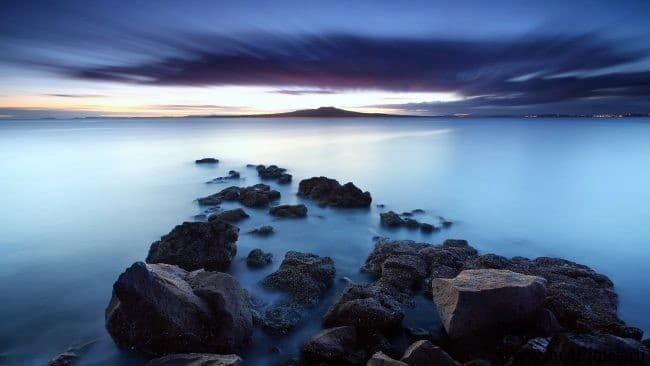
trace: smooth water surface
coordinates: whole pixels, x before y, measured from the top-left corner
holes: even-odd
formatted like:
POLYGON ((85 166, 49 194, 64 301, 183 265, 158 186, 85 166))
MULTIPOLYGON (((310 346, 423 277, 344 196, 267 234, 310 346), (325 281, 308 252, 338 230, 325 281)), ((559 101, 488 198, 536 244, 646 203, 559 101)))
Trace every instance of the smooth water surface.
MULTIPOLYGON (((259 182, 254 169, 244 167, 248 163, 274 163, 287 168, 294 177, 293 185, 279 187, 283 203, 300 202, 296 194, 298 180, 321 174, 353 183, 372 192, 373 204, 369 210, 339 210, 319 208, 308 201, 309 217, 304 220, 276 220, 261 209, 246 209, 252 217, 242 223, 237 256, 230 270, 247 290, 270 302, 280 295, 260 289, 259 280, 276 269, 287 250, 293 249, 333 256, 338 276, 363 281, 358 269, 373 246, 372 236, 379 235, 438 243, 448 238, 464 238, 484 253, 491 252, 508 256, 560 256, 588 265, 612 278, 620 295, 622 319, 649 332, 650 276, 650 147, 650 119, 488 119, 446 120, 421 118, 367 119, 123 119, 51 121, 1 121, 0 131, 0 365, 40 365, 67 348, 90 342, 78 365, 140 365, 144 360, 140 355, 117 350, 104 328, 104 313, 114 280, 128 265, 145 258, 150 244, 183 220, 191 220, 203 210, 192 200, 227 187, 205 182, 236 168, 244 178, 235 184, 250 185, 259 182), (429 235, 407 230, 389 230, 379 227, 378 202, 398 212, 419 208, 427 210, 419 219, 437 224, 439 214, 456 222, 453 228, 429 235), (261 270, 250 271, 242 261, 250 249, 260 247, 275 254, 274 265, 261 270), (269 222, 278 232, 269 238, 256 238, 245 232, 269 222), (218 166, 196 166, 193 160, 208 156, 220 158, 218 166)), ((267 364, 296 353, 299 342, 319 328, 319 318, 345 284, 339 280, 328 296, 294 335, 273 340, 256 331, 252 346, 243 354, 248 364, 267 364), (282 355, 268 353, 272 344, 279 345, 282 355)), ((404 322, 435 321, 430 301, 422 298, 404 322)))

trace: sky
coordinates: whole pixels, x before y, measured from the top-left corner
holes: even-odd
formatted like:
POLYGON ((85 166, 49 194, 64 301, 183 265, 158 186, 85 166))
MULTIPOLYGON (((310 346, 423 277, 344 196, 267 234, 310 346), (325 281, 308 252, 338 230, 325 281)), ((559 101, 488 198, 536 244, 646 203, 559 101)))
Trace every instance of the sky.
POLYGON ((513 115, 551 113, 650 112, 650 0, 609 0, 417 1, 195 1, 141 0, 137 1, 69 0, 52 1, 0 0, 0 118, 62 118, 92 116, 161 116, 253 114, 332 106, 358 111, 424 115, 513 115))

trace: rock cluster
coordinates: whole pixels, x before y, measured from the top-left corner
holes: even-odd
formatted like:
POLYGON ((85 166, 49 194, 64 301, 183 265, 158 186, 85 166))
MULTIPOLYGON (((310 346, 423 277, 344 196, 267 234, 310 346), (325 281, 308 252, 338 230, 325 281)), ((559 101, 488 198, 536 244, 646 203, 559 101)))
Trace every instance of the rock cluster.
POLYGON ((177 226, 173 230, 151 245, 146 261, 148 263, 164 263, 177 265, 186 270, 194 270, 203 268, 207 270, 224 270, 228 268, 237 251, 236 244, 239 228, 220 220, 214 220, 209 222, 186 222, 177 226))
POLYGON ((200 198, 197 200, 200 205, 218 205, 225 201, 238 201, 243 205, 249 207, 262 207, 266 206, 271 202, 280 198, 280 192, 273 190, 267 184, 257 184, 249 187, 243 187, 233 186, 226 188, 219 192, 205 197, 200 198))
POLYGON ((252 317, 246 296, 236 280, 228 274, 217 272, 207 272, 202 270, 188 272, 177 266, 165 264, 146 264, 138 261, 120 275, 113 287, 113 295, 106 312, 106 328, 116 343, 121 347, 132 348, 151 354, 159 354, 197 352, 236 352, 248 341, 252 332, 252 317))
POLYGON ((269 213, 273 216, 279 217, 294 218, 299 218, 306 217, 307 213, 307 207, 303 204, 299 204, 297 205, 282 205, 274 206, 269 209, 269 213))
POLYGON ((230 170, 227 176, 219 177, 213 179, 207 182, 208 183, 224 183, 225 181, 232 180, 240 179, 240 174, 239 172, 234 170, 230 170))
POLYGON ((285 168, 281 168, 275 165, 271 165, 267 167, 264 165, 257 165, 256 169, 260 178, 266 180, 275 180, 279 184, 286 184, 291 183, 292 179, 292 175, 287 173, 285 168))
POLYGON ((341 185, 337 180, 321 176, 307 179, 300 181, 299 186, 298 195, 316 200, 320 206, 329 206, 343 208, 368 207, 371 203, 372 199, 370 193, 362 191, 351 182, 341 185))

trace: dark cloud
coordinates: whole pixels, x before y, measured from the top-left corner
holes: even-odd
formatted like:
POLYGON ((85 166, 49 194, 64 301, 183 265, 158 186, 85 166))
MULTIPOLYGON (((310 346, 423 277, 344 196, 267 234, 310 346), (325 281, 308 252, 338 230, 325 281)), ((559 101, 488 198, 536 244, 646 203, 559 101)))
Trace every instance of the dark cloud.
POLYGON ((276 90, 269 91, 269 93, 281 94, 288 95, 319 95, 336 94, 337 92, 333 90, 317 89, 280 89, 276 90))
POLYGON ((106 97, 106 95, 96 94, 44 94, 47 96, 57 97, 68 98, 91 98, 106 97))
POLYGON ((650 95, 650 71, 625 71, 625 65, 646 61, 649 52, 622 48, 617 43, 594 34, 575 36, 533 36, 513 39, 491 40, 459 40, 418 38, 378 38, 337 34, 321 36, 281 36, 265 34, 248 35, 237 38, 205 34, 154 40, 177 54, 139 63, 83 67, 53 64, 48 67, 71 77, 88 80, 164 86, 269 86, 281 88, 276 92, 286 94, 328 93, 344 90, 382 90, 406 92, 455 92, 467 98, 467 104, 508 107, 552 103, 608 97, 644 97, 650 95))

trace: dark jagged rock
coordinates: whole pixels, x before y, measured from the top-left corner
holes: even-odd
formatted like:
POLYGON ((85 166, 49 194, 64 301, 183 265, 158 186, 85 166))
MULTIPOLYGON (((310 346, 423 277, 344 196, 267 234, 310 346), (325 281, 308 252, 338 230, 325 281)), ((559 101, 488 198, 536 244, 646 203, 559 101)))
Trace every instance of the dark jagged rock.
POLYGON ((260 178, 265 179, 278 179, 286 172, 286 168, 281 168, 275 165, 271 165, 267 167, 261 164, 256 166, 256 169, 260 178))
POLYGON ((274 229, 273 227, 269 225, 266 225, 252 230, 250 233, 261 236, 268 236, 274 233, 274 229))
POLYGON ((46 365, 47 366, 68 366, 72 365, 78 360, 79 356, 74 352, 70 351, 66 351, 66 352, 60 354, 50 360, 46 365))
POLYGON ((320 206, 329 206, 342 208, 369 207, 372 200, 369 192, 363 192, 351 182, 342 185, 336 180, 322 176, 320 177, 315 177, 303 180, 299 184, 298 195, 310 198, 318 201, 320 206))
POLYGON ((219 177, 215 178, 210 181, 206 182, 209 183, 221 183, 229 180, 233 180, 240 179, 240 174, 239 172, 234 170, 230 170, 227 176, 219 177))
POLYGON ((349 326, 331 328, 320 331, 307 340, 301 347, 302 355, 304 358, 313 363, 322 363, 330 365, 358 365, 362 364, 363 358, 363 354, 355 350, 357 346, 357 341, 356 328, 349 326))
POLYGON ((321 257, 314 254, 290 251, 286 253, 285 258, 277 271, 267 276, 263 281, 263 285, 267 287, 286 291, 291 294, 296 302, 300 304, 315 304, 324 295, 325 291, 332 286, 335 273, 334 264, 333 260, 329 257, 321 257))
POLYGON ((212 215, 208 217, 208 221, 211 222, 219 220, 227 222, 231 222, 231 223, 240 221, 250 217, 242 208, 236 208, 238 209, 228 210, 212 215))
POLYGON ((513 355, 507 363, 507 366, 543 366, 545 363, 545 353, 549 344, 549 338, 534 338, 530 340, 513 355))
POLYGON ((280 184, 287 184, 291 183, 292 179, 292 175, 291 174, 283 173, 277 179, 277 183, 280 184))
POLYGON ((376 352, 368 361, 366 366, 409 366, 409 365, 401 361, 396 360, 390 357, 382 352, 376 352))
POLYGON ((465 270, 453 279, 434 279, 432 283, 434 300, 439 315, 448 335, 453 339, 492 332, 505 324, 514 324, 523 322, 540 309, 544 301, 546 293, 546 280, 540 277, 524 275, 506 270, 484 269, 480 270, 465 270))
POLYGON ((252 249, 249 253, 246 259, 246 262, 249 267, 253 267, 257 268, 265 266, 271 263, 273 255, 270 253, 266 253, 259 249, 252 249))
POLYGON ((271 207, 268 212, 273 216, 281 217, 294 218, 299 218, 306 217, 307 213, 307 207, 303 204, 296 205, 282 205, 271 207))
POLYGON ((205 353, 188 353, 184 354, 173 354, 154 359, 148 362, 145 366, 238 366, 242 364, 242 360, 239 356, 234 354, 224 355, 205 353))
POLYGON ((638 341, 627 338, 622 338, 608 334, 558 334, 553 337, 549 343, 545 355, 545 361, 554 366, 589 366, 624 365, 629 366, 644 365, 650 365, 650 351, 638 341))
POLYGON ((419 222, 419 221, 412 218, 413 213, 409 212, 402 213, 401 215, 393 211, 387 211, 389 212, 380 213, 380 224, 384 226, 396 228, 397 227, 405 227, 411 229, 421 228, 419 229, 425 233, 430 233, 439 229, 433 225, 426 223, 419 222))
POLYGON ((160 354, 194 352, 234 352, 247 342, 252 332, 252 321, 248 303, 237 281, 229 275, 224 273, 198 271, 190 273, 176 266, 164 264, 147 264, 138 261, 120 275, 113 287, 113 295, 106 312, 106 328, 116 343, 122 347, 135 349, 152 354, 160 354))
POLYGON ((410 366, 427 366, 431 365, 440 366, 458 366, 459 364, 443 350, 439 347, 426 340, 422 340, 414 343, 409 346, 400 360, 410 366))
POLYGON ((416 228, 420 227, 420 223, 416 220, 414 219, 408 218, 404 220, 404 225, 408 228, 416 228))
POLYGON ((267 333, 278 335, 285 335, 289 333, 299 325, 307 311, 302 305, 289 303, 290 302, 279 302, 266 309, 259 317, 257 321, 267 333))
POLYGON ((393 211, 389 211, 384 213, 380 213, 380 223, 385 226, 392 227, 399 227, 403 225, 404 225, 404 221, 398 214, 393 211))
POLYGON ((425 233, 430 233, 434 231, 438 230, 438 228, 431 224, 427 223, 421 223, 420 226, 420 230, 425 233))
POLYGON ((219 163, 219 160, 215 158, 203 158, 195 161, 196 164, 214 164, 219 163))
POLYGON ((223 270, 229 267, 232 259, 236 254, 236 242, 238 238, 238 228, 225 222, 217 220, 210 222, 186 222, 177 226, 173 230, 151 245, 146 261, 148 263, 164 263, 177 265, 187 270, 194 270, 202 268, 209 270, 223 270))
POLYGON ((401 324, 404 314, 398 302, 391 296, 381 291, 380 287, 351 284, 346 287, 340 296, 330 308, 324 316, 323 321, 326 326, 341 326, 348 325, 355 326, 362 330, 367 331, 371 330, 388 331, 396 329, 401 324))
POLYGON ((249 187, 241 187, 233 186, 226 188, 215 194, 198 199, 198 203, 202 205, 218 205, 224 201, 237 201, 248 207, 262 207, 266 206, 271 202, 280 198, 280 192, 273 190, 267 184, 257 184, 249 187))

